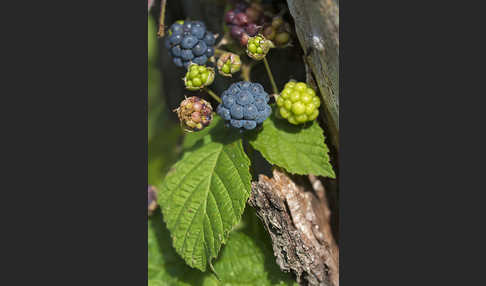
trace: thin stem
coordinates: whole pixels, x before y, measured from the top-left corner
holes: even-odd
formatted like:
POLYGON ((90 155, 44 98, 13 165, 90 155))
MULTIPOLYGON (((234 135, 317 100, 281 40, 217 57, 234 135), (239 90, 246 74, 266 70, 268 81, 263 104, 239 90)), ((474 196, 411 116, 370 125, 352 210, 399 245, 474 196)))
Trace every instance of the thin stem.
POLYGON ((210 95, 217 101, 220 103, 222 103, 222 102, 219 96, 216 95, 213 91, 208 88, 205 87, 204 90, 210 95))
POLYGON ((166 4, 166 0, 161 0, 161 7, 159 19, 159 25, 158 34, 157 32, 158 37, 163 37, 164 35, 165 25, 164 27, 165 12, 166 4))
POLYGON ((214 54, 217 55, 221 55, 227 51, 218 48, 214 48, 214 54))
POLYGON ((267 73, 269 77, 272 86, 273 92, 274 94, 278 94, 278 89, 277 87, 273 76, 269 65, 267 60, 265 56, 263 59, 267 73))
POLYGON ((251 66, 247 64, 242 64, 241 67, 241 77, 242 77, 244 81, 251 81, 250 78, 251 66))

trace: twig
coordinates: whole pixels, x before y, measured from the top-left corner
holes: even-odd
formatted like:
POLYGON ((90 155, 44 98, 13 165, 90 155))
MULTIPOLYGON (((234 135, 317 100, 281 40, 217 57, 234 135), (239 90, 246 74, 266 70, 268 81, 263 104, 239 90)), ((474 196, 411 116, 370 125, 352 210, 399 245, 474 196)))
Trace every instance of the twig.
POLYGON ((166 0, 161 0, 161 7, 159 19, 159 27, 157 35, 159 37, 163 37, 164 35, 165 25, 164 27, 165 12, 166 4, 166 0))

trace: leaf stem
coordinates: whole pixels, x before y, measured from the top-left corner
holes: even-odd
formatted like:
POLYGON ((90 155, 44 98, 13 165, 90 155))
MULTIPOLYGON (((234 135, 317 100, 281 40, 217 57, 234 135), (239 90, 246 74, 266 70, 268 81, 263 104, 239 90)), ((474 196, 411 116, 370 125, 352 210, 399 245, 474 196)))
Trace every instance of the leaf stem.
POLYGON ((267 60, 265 56, 263 59, 267 73, 269 77, 272 87, 274 95, 279 93, 273 76, 269 65, 267 60))
POLYGON ((161 0, 161 7, 159 19, 159 28, 157 34, 158 37, 163 37, 164 35, 165 25, 164 27, 165 12, 166 4, 166 0, 161 0))
POLYGON ((216 95, 213 91, 206 87, 203 89, 212 97, 217 101, 220 103, 222 103, 222 102, 219 96, 216 95))

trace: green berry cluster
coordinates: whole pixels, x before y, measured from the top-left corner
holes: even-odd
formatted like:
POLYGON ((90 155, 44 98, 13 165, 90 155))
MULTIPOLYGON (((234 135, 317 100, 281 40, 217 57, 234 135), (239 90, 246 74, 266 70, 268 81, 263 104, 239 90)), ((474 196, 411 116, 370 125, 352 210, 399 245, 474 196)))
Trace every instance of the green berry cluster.
POLYGON ((214 69, 210 67, 202 66, 195 64, 191 64, 188 69, 188 70, 184 79, 185 87, 189 90, 199 90, 203 88, 212 84, 215 76, 214 69))
POLYGON ((274 47, 273 43, 269 40, 265 39, 266 38, 261 35, 257 35, 257 36, 249 38, 247 46, 247 53, 250 58, 257 60, 262 60, 266 55, 270 49, 274 47))
POLYGON ((276 102, 280 116, 288 120, 291 124, 298 125, 316 119, 319 114, 318 108, 320 105, 320 100, 313 89, 303 82, 290 81, 285 86, 282 92, 278 97, 276 102))
POLYGON ((239 71, 240 71, 241 65, 241 60, 239 56, 235 54, 227 52, 222 55, 219 58, 217 62, 217 66, 220 74, 224 76, 230 77, 235 73, 239 71))

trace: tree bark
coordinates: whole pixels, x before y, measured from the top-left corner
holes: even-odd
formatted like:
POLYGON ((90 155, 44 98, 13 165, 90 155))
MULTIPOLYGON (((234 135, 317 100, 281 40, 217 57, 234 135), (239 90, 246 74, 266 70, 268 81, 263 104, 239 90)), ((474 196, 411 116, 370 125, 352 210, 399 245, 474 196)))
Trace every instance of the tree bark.
POLYGON ((310 67, 317 83, 317 85, 322 96, 325 113, 331 133, 333 143, 339 151, 339 139, 338 135, 339 127, 339 5, 337 0, 287 0, 288 6, 294 21, 297 36, 305 54, 306 62, 310 67))
POLYGON ((311 190, 300 184, 295 183, 299 178, 292 179, 288 174, 281 170, 274 168, 272 180, 264 175, 259 175, 259 182, 252 182, 252 193, 249 200, 249 204, 254 207, 258 216, 271 236, 274 253, 277 263, 283 271, 287 272, 291 271, 295 274, 300 285, 316 285, 339 286, 339 250, 333 238, 329 222, 329 210, 325 201, 320 198, 325 188, 311 177, 312 185, 316 190, 311 190))

